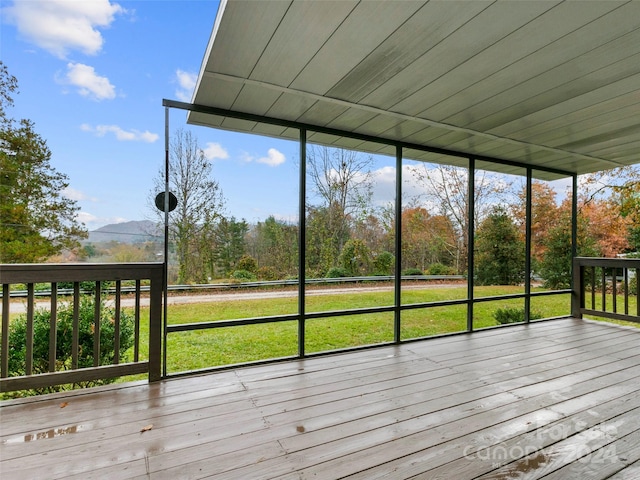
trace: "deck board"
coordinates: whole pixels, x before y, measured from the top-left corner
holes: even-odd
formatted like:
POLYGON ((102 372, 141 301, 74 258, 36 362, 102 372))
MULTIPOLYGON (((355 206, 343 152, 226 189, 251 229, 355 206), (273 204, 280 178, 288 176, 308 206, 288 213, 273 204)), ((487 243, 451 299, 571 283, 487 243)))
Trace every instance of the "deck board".
POLYGON ((328 479, 421 478, 429 479, 640 478, 640 330, 595 322, 564 319, 438 338, 405 344, 169 380, 151 385, 141 383, 1 403, 0 472, 3 478, 133 478, 328 479), (151 431, 139 431, 152 423, 151 431))

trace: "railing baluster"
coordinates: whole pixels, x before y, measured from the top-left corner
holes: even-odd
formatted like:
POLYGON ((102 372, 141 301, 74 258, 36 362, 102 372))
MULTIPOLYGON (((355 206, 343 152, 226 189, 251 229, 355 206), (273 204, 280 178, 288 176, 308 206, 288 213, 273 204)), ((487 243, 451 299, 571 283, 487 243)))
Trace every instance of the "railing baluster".
POLYGON ((57 291, 58 293, 57 283, 53 282, 51 285, 50 312, 49 339, 49 372, 55 372, 56 368, 57 337, 57 291))
POLYGON ((134 337, 134 362, 139 362, 139 354, 140 332, 140 303, 141 281, 136 279, 135 288, 135 314, 134 337))
POLYGON ((602 311, 606 312, 606 268, 602 266, 602 311))
POLYGON ((2 316, 2 349, 0 367, 0 378, 8 378, 9 352, 9 325, 10 303, 10 284, 2 284, 3 293, 3 297, 2 301, 3 305, 2 316))
POLYGON ((74 292, 73 295, 73 313, 72 336, 72 369, 77 369, 79 361, 79 320, 80 286, 79 282, 74 282, 73 287, 74 292))
POLYGON ((612 270, 612 304, 613 312, 617 314, 617 268, 614 267, 612 270))
POLYGON ((636 286, 636 309, 637 307, 636 314, 639 318, 640 316, 640 268, 636 268, 635 270, 636 286))
POLYGON ((94 348, 93 353, 93 363, 94 367, 99 366, 101 357, 100 352, 101 346, 100 342, 101 318, 101 297, 102 293, 101 290, 102 286, 100 281, 96 281, 94 303, 94 339, 93 344, 94 348))
POLYGON ((34 283, 27 283, 27 296, 28 294, 27 306, 26 341, 25 360, 25 375, 32 375, 33 371, 33 356, 34 334, 34 306, 35 301, 34 290, 34 283))
POLYGON ((120 356, 120 324, 121 302, 121 281, 117 279, 116 284, 115 302, 114 337, 114 355, 113 364, 119 364, 120 356))
POLYGON ((629 280, 628 282, 629 269, 625 267, 622 271, 623 271, 624 285, 624 311, 625 315, 629 315, 629 280))
POLYGON ((592 284, 591 295, 591 308, 595 310, 596 289, 596 267, 592 265, 591 270, 591 280, 592 284))

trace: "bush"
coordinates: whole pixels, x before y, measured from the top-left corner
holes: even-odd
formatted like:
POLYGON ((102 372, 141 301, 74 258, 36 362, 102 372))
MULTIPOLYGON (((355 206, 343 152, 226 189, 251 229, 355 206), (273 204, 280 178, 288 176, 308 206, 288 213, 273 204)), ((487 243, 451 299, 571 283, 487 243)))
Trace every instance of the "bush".
POLYGON ((403 275, 408 276, 416 276, 425 274, 423 272, 423 271, 417 268, 408 268, 410 269, 406 269, 403 273, 403 275))
POLYGON ((362 240, 354 239, 350 239, 345 244, 339 256, 339 264, 344 268, 347 273, 347 276, 359 276, 368 274, 371 270, 371 252, 369 248, 362 240))
MULTIPOLYGON (((96 282, 92 281, 83 281, 79 282, 80 292, 89 293, 95 293, 96 287, 96 282)), ((57 285, 59 289, 67 289, 71 290, 75 287, 73 282, 59 282, 57 285)), ((110 281, 102 281, 101 284, 101 291, 107 291, 114 283, 110 281)), ((51 287, 49 284, 49 288, 51 287)))
POLYGON ((243 255, 239 260, 237 266, 237 270, 245 270, 249 272, 255 273, 258 269, 257 262, 254 258, 248 255, 243 255))
POLYGON ((348 272, 343 268, 339 267, 331 267, 324 277, 329 278, 341 278, 346 277, 348 276, 348 272))
MULTIPOLYGON (((92 367, 94 363, 94 352, 95 304, 93 296, 81 296, 79 303, 79 345, 78 368, 92 367)), ((57 310, 56 357, 56 371, 70 370, 72 366, 73 303, 60 303, 57 310)), ((34 314, 33 374, 48 373, 50 319, 50 311, 39 309, 34 314)), ((10 322, 9 333, 9 376, 25 376, 26 332, 27 315, 22 315, 10 322)), ((107 306, 101 301, 99 365, 108 365, 114 363, 115 309, 107 306)), ((134 344, 134 317, 122 309, 120 316, 120 348, 119 361, 124 363, 127 350, 134 344)), ((73 384, 71 388, 86 387, 112 383, 114 378, 73 384)), ((38 394, 66 390, 70 386, 53 386, 34 390, 31 394, 38 394)))
POLYGON ((231 278, 234 280, 245 281, 254 281, 257 279, 256 275, 249 271, 245 270, 236 270, 231 274, 231 278))
POLYGON ((387 251, 384 251, 377 255, 374 261, 375 275, 392 275, 394 271, 395 257, 393 254, 387 251))
POLYGON ((279 275, 273 267, 265 266, 257 269, 257 275, 258 279, 263 280, 270 281, 279 279, 279 275))
MULTIPOLYGON (((521 323, 525 321, 525 312, 524 308, 508 307, 498 308, 493 314, 496 321, 498 325, 516 323, 521 323)), ((535 311, 531 310, 530 313, 529 319, 532 320, 543 318, 540 312, 535 311)))
POLYGON ((440 263, 435 263, 430 265, 428 271, 428 275, 455 275, 455 270, 451 267, 449 267, 440 263))

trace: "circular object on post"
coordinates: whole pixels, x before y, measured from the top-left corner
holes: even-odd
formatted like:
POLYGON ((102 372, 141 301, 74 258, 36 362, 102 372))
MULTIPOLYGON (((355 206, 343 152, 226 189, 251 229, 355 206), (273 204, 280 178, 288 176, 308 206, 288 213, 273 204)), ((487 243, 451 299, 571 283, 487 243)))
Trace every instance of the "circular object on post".
MULTIPOLYGON (((160 211, 165 212, 165 192, 160 192, 155 198, 155 205, 160 211)), ((178 202, 176 196, 171 192, 169 192, 169 212, 173 211, 177 206, 178 202)))

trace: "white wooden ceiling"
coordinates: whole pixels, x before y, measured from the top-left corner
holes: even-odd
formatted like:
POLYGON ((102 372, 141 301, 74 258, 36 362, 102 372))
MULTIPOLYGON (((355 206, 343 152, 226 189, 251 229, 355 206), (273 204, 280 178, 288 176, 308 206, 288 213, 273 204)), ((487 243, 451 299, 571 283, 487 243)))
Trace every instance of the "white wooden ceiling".
MULTIPOLYGON (((228 1, 222 0, 191 103, 375 136, 387 139, 557 169, 580 174, 640 162, 640 1, 528 1, 442 0, 422 1, 280 0, 228 1)), ((190 111, 189 123, 287 138, 299 138, 296 129, 190 111)), ((373 142, 309 132, 308 141, 375 152, 394 153, 393 148, 373 142)), ((413 149, 404 154, 418 160, 455 163, 455 159, 413 149)))

